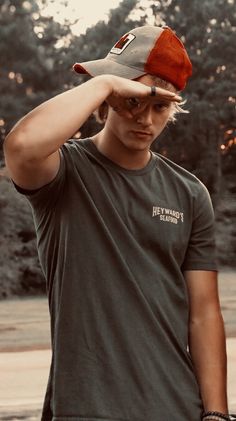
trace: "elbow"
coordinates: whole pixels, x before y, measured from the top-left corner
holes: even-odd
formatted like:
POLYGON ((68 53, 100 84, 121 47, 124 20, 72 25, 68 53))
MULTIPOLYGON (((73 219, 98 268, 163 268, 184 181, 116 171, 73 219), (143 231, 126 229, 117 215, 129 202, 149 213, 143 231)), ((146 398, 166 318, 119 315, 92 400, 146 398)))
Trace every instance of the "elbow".
POLYGON ((220 310, 216 310, 211 312, 207 312, 206 314, 202 314, 195 317, 190 317, 189 322, 189 332, 194 331, 209 326, 224 326, 224 321, 220 310))
POLYGON ((24 145, 25 134, 18 130, 13 128, 6 137, 3 144, 4 151, 7 153, 10 151, 15 151, 19 152, 20 149, 21 151, 24 145))
POLYGON ((6 160, 6 161, 11 160, 13 159, 18 161, 30 159, 29 154, 30 147, 30 143, 27 140, 28 137, 26 132, 23 130, 13 129, 6 137, 3 144, 3 149, 6 160))

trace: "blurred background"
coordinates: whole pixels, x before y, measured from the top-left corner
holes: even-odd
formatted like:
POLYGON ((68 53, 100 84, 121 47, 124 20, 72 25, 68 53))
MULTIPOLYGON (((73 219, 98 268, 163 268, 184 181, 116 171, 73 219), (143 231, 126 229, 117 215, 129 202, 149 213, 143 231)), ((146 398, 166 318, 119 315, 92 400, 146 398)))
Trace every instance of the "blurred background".
MULTIPOLYGON (((173 28, 185 44, 193 64, 193 75, 183 95, 187 101, 185 106, 191 113, 179 115, 177 123, 169 126, 154 145, 154 149, 186 168, 200 178, 210 191, 216 215, 217 245, 218 260, 220 267, 236 267, 236 96, 236 13, 235 0, 176 0, 153 1, 149 0, 116 0, 93 2, 40 0, 42 1, 0 0, 0 92, 1 96, 0 113, 0 226, 0 297, 5 298, 14 295, 40 294, 45 293, 45 283, 38 264, 34 231, 30 209, 25 200, 16 193, 7 177, 2 150, 4 138, 16 121, 41 102, 86 80, 86 76, 77 76, 72 70, 72 66, 75 61, 84 61, 104 57, 120 36, 136 26, 147 24, 168 25, 173 28)), ((100 128, 92 117, 80 130, 82 136, 89 136, 100 128)))
MULTIPOLYGON (((84 61, 104 57, 120 36, 136 26, 147 24, 168 25, 174 29, 184 42, 193 63, 193 74, 183 96, 187 101, 185 106, 191 113, 179 115, 177 123, 169 126, 154 145, 154 149, 183 166, 200 178, 210 191, 216 214, 217 246, 218 259, 220 267, 236 267, 236 110, 236 13, 235 0, 176 0, 153 1, 149 0, 116 0, 93 2, 40 0, 42 1, 0 0, 0 139, 0 297, 4 299, 13 295, 41 294, 45 292, 45 283, 38 264, 34 231, 30 209, 25 200, 16 193, 7 177, 2 150, 2 145, 5 136, 16 122, 29 111, 43 101, 84 81, 87 77, 74 74, 71 67, 75 61, 84 61)), ((80 130, 82 136, 89 136, 100 128, 92 117, 80 130)))
MULTIPOLYGON (((154 144, 153 149, 181 165, 199 177, 209 190, 215 211, 217 255, 220 270, 219 285, 222 308, 226 328, 229 369, 228 383, 230 408, 236 412, 236 245, 236 40, 236 0, 164 0, 160 1, 146 0, 70 0, 66 1, 46 0, 0 0, 0 252, 0 419, 5 420, 39 420, 50 360, 50 341, 48 308, 46 298, 46 286, 38 261, 34 228, 29 203, 15 191, 5 168, 2 147, 5 136, 17 121, 34 107, 51 97, 85 81, 87 77, 74 74, 71 68, 74 62, 102 58, 108 53, 111 47, 124 33, 137 26, 148 24, 170 26, 184 42, 193 64, 193 74, 183 95, 189 114, 179 114, 176 124, 170 124, 154 144)), ((100 129, 92 116, 83 127, 78 129, 78 137, 90 136, 100 129)))

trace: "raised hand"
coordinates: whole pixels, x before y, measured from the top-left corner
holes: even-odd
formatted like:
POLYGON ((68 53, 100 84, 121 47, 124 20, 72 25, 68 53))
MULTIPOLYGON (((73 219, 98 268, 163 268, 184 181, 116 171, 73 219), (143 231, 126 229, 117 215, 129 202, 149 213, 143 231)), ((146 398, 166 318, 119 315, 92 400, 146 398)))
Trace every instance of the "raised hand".
POLYGON ((109 95, 106 100, 113 110, 124 116, 131 117, 142 110, 148 103, 157 102, 157 101, 164 102, 181 102, 182 98, 175 92, 170 91, 156 86, 155 87, 147 85, 138 81, 134 81, 114 76, 112 76, 110 80, 112 81, 112 94, 109 95))

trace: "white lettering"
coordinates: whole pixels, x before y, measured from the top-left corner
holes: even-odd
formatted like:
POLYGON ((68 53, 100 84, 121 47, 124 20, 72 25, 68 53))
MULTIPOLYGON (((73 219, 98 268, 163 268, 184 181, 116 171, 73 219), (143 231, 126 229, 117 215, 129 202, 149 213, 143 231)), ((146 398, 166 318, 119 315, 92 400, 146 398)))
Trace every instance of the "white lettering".
POLYGON ((152 217, 157 216, 159 214, 158 211, 159 208, 157 207, 153 207, 152 217))
POLYGON ((159 216, 161 221, 172 222, 170 223, 178 224, 179 221, 184 222, 184 213, 179 211, 167 208, 165 208, 157 206, 153 206, 152 217, 159 216))
POLYGON ((173 223, 176 224, 178 224, 178 220, 175 218, 171 216, 167 215, 160 215, 160 220, 173 223))

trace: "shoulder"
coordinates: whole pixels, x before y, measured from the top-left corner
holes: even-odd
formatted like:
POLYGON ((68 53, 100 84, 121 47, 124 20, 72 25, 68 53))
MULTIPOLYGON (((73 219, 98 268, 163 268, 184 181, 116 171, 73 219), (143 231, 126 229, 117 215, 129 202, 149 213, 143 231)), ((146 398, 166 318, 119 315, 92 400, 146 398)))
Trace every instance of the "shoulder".
POLYGON ((205 185, 193 174, 179 165, 175 163, 169 159, 157 153, 153 153, 157 158, 158 168, 165 178, 166 182, 174 184, 177 190, 179 189, 183 190, 193 198, 197 198, 202 195, 205 196, 210 197, 209 193, 205 185))
POLYGON ((67 169, 68 173, 72 172, 73 169, 77 168, 78 170, 84 166, 91 165, 91 160, 93 156, 92 143, 91 139, 88 138, 79 140, 71 139, 67 140, 60 148, 61 155, 67 169))
POLYGON ((200 183, 201 185, 201 181, 193 174, 179 165, 169 159, 158 153, 154 152, 154 155, 157 157, 158 161, 158 165, 160 166, 161 170, 166 172, 167 174, 168 172, 172 175, 174 175, 180 179, 181 179, 186 182, 191 183, 198 185, 200 183))
POLYGON ((91 140, 88 138, 79 140, 71 139, 70 139, 65 142, 61 147, 61 151, 64 153, 78 154, 83 153, 90 149, 90 146, 91 140))

